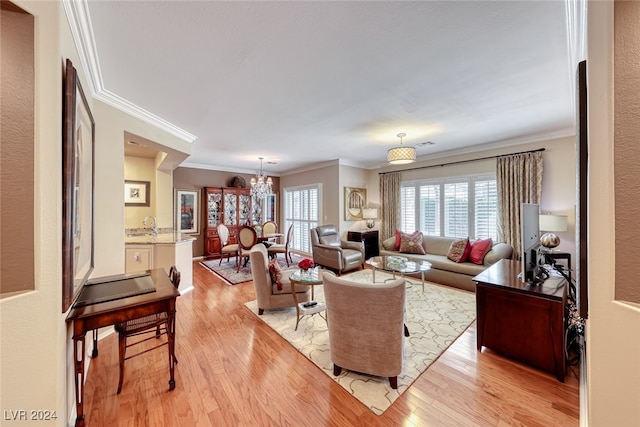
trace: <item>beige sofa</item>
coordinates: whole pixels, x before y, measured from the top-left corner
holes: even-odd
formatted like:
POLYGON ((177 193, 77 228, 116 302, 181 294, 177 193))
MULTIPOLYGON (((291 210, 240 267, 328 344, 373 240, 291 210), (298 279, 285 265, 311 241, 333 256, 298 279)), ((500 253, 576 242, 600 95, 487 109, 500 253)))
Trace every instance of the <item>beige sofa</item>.
POLYGON ((456 263, 447 257, 451 243, 458 238, 431 236, 424 235, 423 244, 426 254, 424 255, 402 253, 393 250, 395 242, 395 237, 384 240, 380 249, 380 255, 388 255, 402 256, 412 260, 423 260, 432 263, 432 268, 425 273, 425 280, 475 292, 475 284, 472 278, 500 259, 511 258, 514 249, 506 243, 496 243, 485 256, 482 265, 478 265, 471 262, 456 263))

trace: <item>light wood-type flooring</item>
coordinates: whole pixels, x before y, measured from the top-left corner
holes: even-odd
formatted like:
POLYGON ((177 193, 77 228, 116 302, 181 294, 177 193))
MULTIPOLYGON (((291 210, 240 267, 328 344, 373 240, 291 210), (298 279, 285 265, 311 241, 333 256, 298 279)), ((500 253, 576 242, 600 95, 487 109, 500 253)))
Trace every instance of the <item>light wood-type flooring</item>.
POLYGON ((126 361, 123 391, 117 396, 118 372, 117 338, 114 333, 99 342, 99 356, 91 361, 85 386, 85 410, 87 426, 355 426, 579 426, 579 383, 577 367, 569 367, 564 383, 559 383, 553 375, 503 357, 487 349, 477 352, 475 322, 413 384, 382 416, 374 414, 273 331, 242 304, 256 298, 252 282, 229 286, 197 262, 194 262, 194 290, 178 297, 176 337, 176 389, 168 392, 168 359, 166 346, 126 361))

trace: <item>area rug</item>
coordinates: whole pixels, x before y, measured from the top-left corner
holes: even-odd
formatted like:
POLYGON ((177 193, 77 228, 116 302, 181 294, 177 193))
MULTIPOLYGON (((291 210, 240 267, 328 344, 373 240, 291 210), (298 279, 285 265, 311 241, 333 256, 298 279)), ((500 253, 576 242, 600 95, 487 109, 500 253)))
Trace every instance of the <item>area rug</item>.
MULTIPOLYGON (((221 265, 219 259, 205 261, 201 261, 200 264, 204 266, 212 272, 222 278, 227 284, 232 285, 247 282, 252 280, 252 276, 249 262, 246 266, 242 266, 238 272, 234 257, 228 262, 223 258, 221 265)), ((283 255, 279 255, 277 258, 279 263, 282 268, 287 268, 286 262, 283 255)), ((296 254, 292 254, 293 264, 290 266, 295 266, 302 258, 296 254)))
MULTIPOLYGON (((305 316, 301 318, 298 330, 294 331, 296 320, 296 312, 294 307, 274 310, 265 310, 264 314, 258 317, 374 413, 380 416, 401 395, 405 392, 418 377, 465 331, 476 317, 475 294, 443 286, 426 283, 423 291, 419 281, 415 281, 413 285, 408 285, 406 293, 406 324, 411 335, 404 340, 404 356, 402 373, 398 377, 398 389, 392 389, 387 378, 364 375, 344 369, 339 377, 334 377, 330 353, 328 331, 325 319, 319 315, 305 316)), ((343 276, 343 278, 359 282, 372 283, 372 270, 367 269, 343 276)), ((315 289, 315 301, 324 302, 323 287, 318 285, 315 289)), ((257 315, 257 304, 255 300, 244 305, 257 315)), ((382 281, 392 276, 378 271, 376 275, 376 281, 382 281)))

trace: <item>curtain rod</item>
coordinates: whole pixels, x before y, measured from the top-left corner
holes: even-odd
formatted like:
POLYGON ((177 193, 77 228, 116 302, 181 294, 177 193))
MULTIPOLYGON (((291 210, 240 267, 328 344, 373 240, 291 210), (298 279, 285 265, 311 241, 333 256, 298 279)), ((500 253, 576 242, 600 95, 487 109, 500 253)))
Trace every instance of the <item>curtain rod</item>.
POLYGON ((545 151, 545 148, 539 148, 539 149, 524 151, 513 153, 498 155, 484 157, 480 158, 464 160, 451 162, 435 165, 431 165, 411 168, 391 171, 383 172, 379 172, 379 175, 382 175, 395 172, 402 172, 423 169, 427 168, 447 166, 452 165, 466 163, 497 158, 516 155, 537 152, 545 151))

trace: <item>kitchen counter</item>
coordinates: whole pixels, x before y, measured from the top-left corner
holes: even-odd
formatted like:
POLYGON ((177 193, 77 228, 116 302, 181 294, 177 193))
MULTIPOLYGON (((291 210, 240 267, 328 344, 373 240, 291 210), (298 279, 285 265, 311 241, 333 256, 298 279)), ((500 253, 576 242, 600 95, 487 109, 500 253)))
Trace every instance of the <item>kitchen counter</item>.
POLYGON ((185 242, 190 241, 194 241, 195 237, 191 235, 177 232, 162 232, 155 235, 148 233, 143 234, 139 233, 129 233, 125 234, 125 244, 168 244, 185 242))

